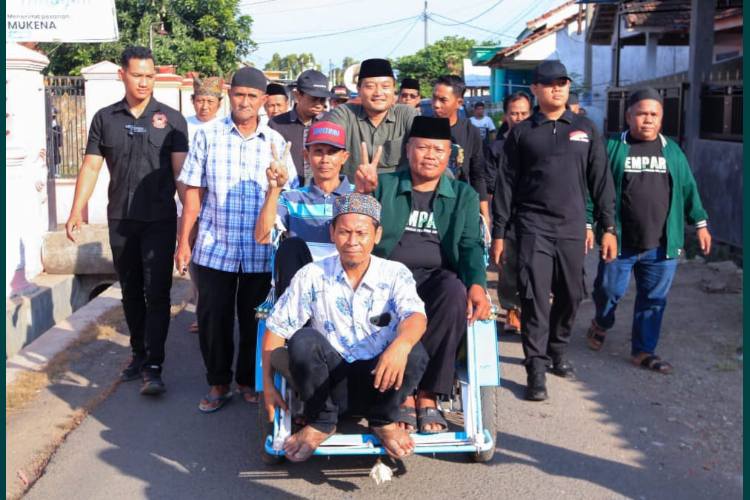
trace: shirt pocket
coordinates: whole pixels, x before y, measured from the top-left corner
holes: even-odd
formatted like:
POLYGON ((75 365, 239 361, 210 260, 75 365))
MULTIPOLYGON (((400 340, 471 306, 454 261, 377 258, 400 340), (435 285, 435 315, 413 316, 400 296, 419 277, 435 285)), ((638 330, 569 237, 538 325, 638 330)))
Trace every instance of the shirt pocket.
POLYGON ((382 164, 387 167, 394 167, 398 166, 402 152, 402 145, 403 141, 400 139, 392 139, 384 142, 383 147, 383 151, 381 159, 382 164))

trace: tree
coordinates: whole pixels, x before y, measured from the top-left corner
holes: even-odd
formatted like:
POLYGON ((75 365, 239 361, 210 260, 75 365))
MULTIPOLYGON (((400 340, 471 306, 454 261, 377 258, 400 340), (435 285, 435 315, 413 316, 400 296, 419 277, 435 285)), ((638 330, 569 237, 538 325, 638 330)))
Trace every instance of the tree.
POLYGON ((311 53, 291 54, 281 57, 278 53, 274 53, 270 61, 264 66, 264 70, 285 71, 289 79, 294 79, 302 72, 308 69, 313 69, 320 70, 320 65, 316 63, 314 55, 311 53))
POLYGON ((416 78, 420 80, 421 93, 425 96, 432 94, 432 81, 443 74, 461 74, 463 59, 468 57, 470 49, 476 45, 474 40, 453 36, 448 36, 420 50, 415 54, 399 58, 394 61, 394 66, 402 77, 416 78))
POLYGON ((51 74, 66 75, 79 74, 81 68, 105 60, 119 63, 119 56, 126 46, 133 45, 149 46, 149 41, 152 37, 155 61, 161 65, 176 65, 178 73, 197 71, 204 75, 214 75, 227 76, 237 68, 239 61, 257 46, 250 38, 252 21, 250 16, 241 15, 239 10, 240 0, 115 0, 120 38, 117 42, 96 44, 45 43, 40 45, 51 60, 47 69, 51 74), (158 34, 162 23, 166 34, 158 34))

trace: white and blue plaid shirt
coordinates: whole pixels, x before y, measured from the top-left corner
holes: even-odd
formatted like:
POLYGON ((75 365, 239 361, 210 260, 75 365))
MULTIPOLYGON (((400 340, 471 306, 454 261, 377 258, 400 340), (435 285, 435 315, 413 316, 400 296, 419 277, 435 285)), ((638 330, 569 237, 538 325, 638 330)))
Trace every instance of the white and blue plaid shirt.
POLYGON ((266 323, 267 330, 288 340, 311 319, 311 326, 325 336, 333 348, 348 362, 371 359, 381 354, 396 336, 399 324, 415 312, 425 316, 424 304, 417 293, 415 281, 410 270, 401 263, 380 258, 372 255, 369 266, 358 287, 353 290, 337 254, 306 265, 295 274, 289 286, 276 303, 266 323))
MULTIPOLYGON (((262 206, 268 186, 265 172, 273 159, 271 147, 273 143, 279 155, 283 154, 286 142, 280 134, 265 125, 259 125, 255 133, 245 139, 238 130, 230 116, 196 132, 189 153, 178 180, 188 186, 205 188, 200 215, 199 229, 192 257, 196 264, 221 271, 251 273, 270 272, 271 246, 257 243, 254 237, 255 224, 262 206)), ((297 184, 296 168, 289 157, 286 164, 290 180, 284 188, 289 189, 297 184)))

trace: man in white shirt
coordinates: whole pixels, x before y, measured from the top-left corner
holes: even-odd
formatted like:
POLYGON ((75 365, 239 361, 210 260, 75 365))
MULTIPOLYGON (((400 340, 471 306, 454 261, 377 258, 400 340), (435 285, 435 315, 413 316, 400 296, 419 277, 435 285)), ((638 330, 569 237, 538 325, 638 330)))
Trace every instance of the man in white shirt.
POLYGON ((479 129, 480 134, 483 144, 488 145, 493 140, 496 129, 495 125, 492 119, 484 114, 485 110, 485 106, 483 102, 480 101, 474 105, 473 112, 473 116, 469 118, 473 125, 479 129))
POLYGON ((210 124, 217 117, 221 104, 223 83, 219 77, 212 77, 201 79, 195 76, 193 84, 194 92, 191 97, 191 100, 195 110, 195 115, 191 116, 186 119, 188 126, 188 137, 191 142, 196 131, 210 124))
POLYGON ((381 206, 372 196, 350 192, 335 199, 330 233, 339 254, 307 265, 298 271, 287 290, 278 301, 266 323, 267 330, 263 343, 263 376, 264 398, 268 415, 273 415, 276 407, 286 408, 285 402, 274 386, 271 354, 288 340, 289 369, 293 383, 305 404, 306 426, 286 440, 284 447, 287 458, 293 461, 304 461, 335 431, 339 414, 351 411, 363 411, 373 432, 389 454, 401 459, 413 451, 414 443, 407 431, 398 426, 400 405, 413 393, 426 368, 428 356, 420 341, 427 324, 423 301, 419 298, 411 271, 402 264, 370 255, 382 234, 380 219, 381 206))

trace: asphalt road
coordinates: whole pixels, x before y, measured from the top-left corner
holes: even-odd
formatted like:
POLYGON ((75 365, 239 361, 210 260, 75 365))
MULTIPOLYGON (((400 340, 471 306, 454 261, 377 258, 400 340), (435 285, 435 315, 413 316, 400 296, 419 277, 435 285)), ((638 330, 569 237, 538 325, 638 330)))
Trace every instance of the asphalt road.
MULTIPOLYGON (((578 370, 574 381, 548 376, 551 399, 540 404, 522 401, 525 373, 519 362, 523 355, 518 335, 501 336, 502 386, 499 390, 498 448, 491 464, 474 464, 465 455, 413 456, 400 463, 388 462, 397 472, 394 480, 378 487, 368 476, 374 457, 316 457, 304 464, 264 465, 258 456, 255 424, 257 408, 237 398, 216 414, 203 415, 196 406, 207 389, 196 335, 186 332, 194 314, 185 310, 172 321, 165 374, 168 392, 158 400, 138 395, 138 382, 121 384, 68 438, 53 457, 45 473, 27 494, 28 499, 82 500, 86 499, 313 498, 591 498, 740 498, 742 493, 741 452, 737 452, 738 472, 700 467, 708 452, 688 440, 691 430, 671 413, 681 399, 659 400, 646 387, 660 387, 668 378, 629 366, 624 332, 601 353, 587 351, 581 334, 591 317, 591 302, 583 304, 570 354, 578 370)), ((675 311, 665 322, 686 320, 675 311)), ((718 318, 729 323, 721 328, 734 328, 735 318, 718 318)), ((741 441, 741 412, 739 427, 732 430, 741 441)), ((742 372, 728 374, 734 384, 742 372)))

